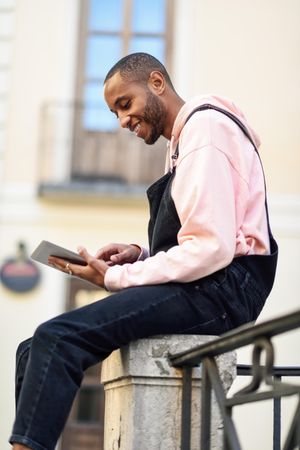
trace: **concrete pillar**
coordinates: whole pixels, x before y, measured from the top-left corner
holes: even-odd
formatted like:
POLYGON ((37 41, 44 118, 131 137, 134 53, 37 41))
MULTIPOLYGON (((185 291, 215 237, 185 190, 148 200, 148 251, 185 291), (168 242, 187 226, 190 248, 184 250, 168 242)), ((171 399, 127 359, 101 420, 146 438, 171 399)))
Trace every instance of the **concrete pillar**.
MULTIPOLYGON (((102 364, 101 382, 104 384, 105 398, 104 450, 180 450, 181 419, 182 370, 171 366, 167 357, 168 353, 174 353, 191 348, 215 338, 214 336, 184 335, 165 335, 138 340, 125 347, 113 352, 102 364)), ((193 368, 192 379, 192 427, 191 450, 200 450, 200 407, 201 385, 201 367, 193 368)), ((235 351, 218 357, 218 364, 225 389, 230 388, 236 373, 236 360, 235 351)), ((222 424, 216 404, 213 399, 212 448, 221 450, 222 424)))

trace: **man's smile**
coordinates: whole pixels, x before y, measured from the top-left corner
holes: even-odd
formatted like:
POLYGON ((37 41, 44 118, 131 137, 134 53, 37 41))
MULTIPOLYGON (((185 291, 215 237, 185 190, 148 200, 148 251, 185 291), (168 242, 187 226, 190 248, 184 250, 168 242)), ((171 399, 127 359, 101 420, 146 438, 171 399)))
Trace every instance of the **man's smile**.
POLYGON ((141 129, 141 125, 139 122, 134 128, 133 132, 134 132, 137 137, 139 137, 139 133, 141 129))
POLYGON ((128 128, 130 131, 134 133, 137 137, 142 137, 140 136, 142 128, 141 121, 140 121, 136 122, 137 123, 131 125, 129 122, 128 128))

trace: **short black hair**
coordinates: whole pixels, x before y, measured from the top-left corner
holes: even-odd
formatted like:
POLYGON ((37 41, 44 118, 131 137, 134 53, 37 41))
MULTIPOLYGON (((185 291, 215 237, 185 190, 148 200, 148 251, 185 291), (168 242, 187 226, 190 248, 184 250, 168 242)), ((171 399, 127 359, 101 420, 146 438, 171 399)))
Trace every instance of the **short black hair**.
POLYGON ((137 53, 133 53, 126 56, 121 59, 110 69, 105 78, 104 83, 108 80, 114 75, 119 72, 122 78, 129 81, 136 81, 145 84, 148 82, 151 72, 156 70, 162 73, 168 85, 174 90, 174 88, 169 75, 164 65, 157 59, 151 55, 143 52, 139 52, 137 53))

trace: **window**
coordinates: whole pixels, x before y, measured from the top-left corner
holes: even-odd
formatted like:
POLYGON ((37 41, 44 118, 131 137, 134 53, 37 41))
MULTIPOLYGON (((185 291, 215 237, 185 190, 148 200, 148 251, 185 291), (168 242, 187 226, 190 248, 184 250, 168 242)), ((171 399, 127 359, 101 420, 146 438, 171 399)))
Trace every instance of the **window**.
POLYGON ((125 54, 134 52, 145 51, 152 54, 163 62, 165 61, 166 43, 165 35, 166 15, 166 0, 134 0, 130 2, 122 0, 90 0, 87 11, 87 29, 86 34, 83 88, 84 111, 82 119, 83 128, 96 131, 115 131, 118 127, 117 120, 108 109, 101 94, 101 87, 106 74, 111 67, 125 54))
POLYGON ((162 175, 165 156, 165 139, 161 139, 151 149, 134 136, 130 136, 128 131, 120 129, 117 119, 109 110, 103 99, 102 87, 105 76, 109 69, 124 55, 132 52, 143 51, 153 54, 169 68, 170 64, 171 23, 170 8, 170 0, 83 0, 81 16, 81 32, 79 46, 79 69, 76 92, 79 100, 76 104, 71 175, 72 180, 80 180, 109 181, 128 184, 147 184, 162 175))

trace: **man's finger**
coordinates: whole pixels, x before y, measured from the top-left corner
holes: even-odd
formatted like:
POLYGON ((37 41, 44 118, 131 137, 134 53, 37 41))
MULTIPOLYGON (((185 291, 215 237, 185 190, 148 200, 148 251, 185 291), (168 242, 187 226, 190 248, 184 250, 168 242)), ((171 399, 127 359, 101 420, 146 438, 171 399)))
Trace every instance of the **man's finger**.
POLYGON ((111 255, 116 253, 116 254, 120 251, 119 248, 119 244, 108 244, 97 251, 95 255, 96 258, 103 259, 105 260, 110 258, 111 255))
POLYGON ((100 272, 102 271, 106 271, 107 269, 107 264, 102 260, 97 259, 88 253, 88 251, 83 247, 78 247, 78 252, 86 261, 91 267, 100 272))
POLYGON ((82 256, 89 265, 89 261, 93 258, 84 247, 80 246, 77 249, 78 252, 80 256, 82 256))

